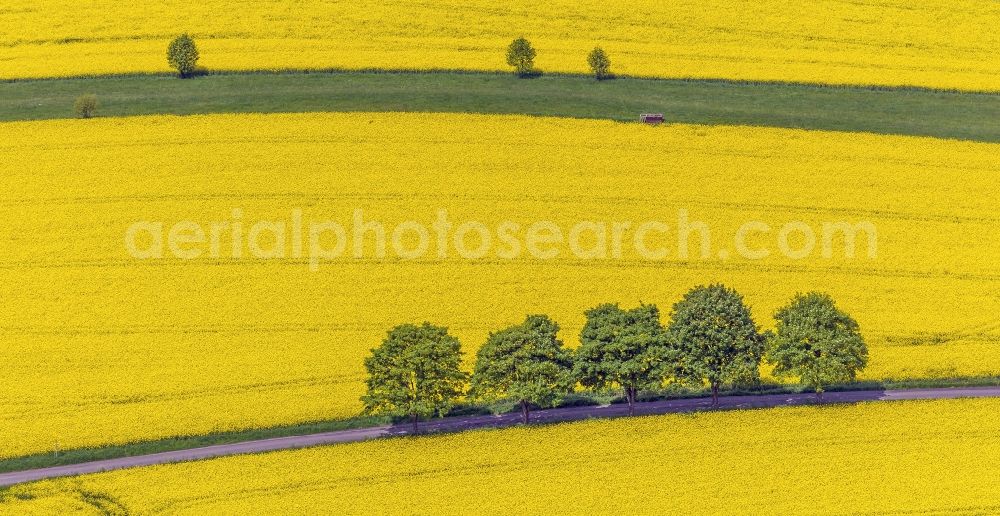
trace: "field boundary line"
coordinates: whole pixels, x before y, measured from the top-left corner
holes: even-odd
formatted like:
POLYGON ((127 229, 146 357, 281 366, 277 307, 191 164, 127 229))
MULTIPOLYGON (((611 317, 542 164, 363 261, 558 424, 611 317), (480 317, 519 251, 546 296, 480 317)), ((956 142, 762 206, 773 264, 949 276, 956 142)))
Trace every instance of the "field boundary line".
MULTIPOLYGON (((413 436, 408 423, 301 435, 269 438, 72 464, 0 474, 0 487, 46 479, 103 472, 139 467, 207 459, 228 456, 296 449, 315 446, 358 442, 381 438, 413 436)), ((926 388, 832 392, 826 392, 824 405, 860 403, 866 402, 1000 397, 1000 386, 988 387, 926 388)), ((481 429, 502 428, 521 425, 520 413, 443 418, 424 423, 421 428, 421 435, 451 433, 481 429)), ((534 411, 531 425, 559 423, 599 418, 614 418, 627 416, 628 408, 624 403, 610 405, 568 407, 534 411)), ((807 405, 816 405, 816 398, 812 393, 735 396, 720 397, 720 410, 744 410, 807 405)), ((710 410, 711 398, 691 398, 675 400, 640 402, 635 405, 635 413, 640 416, 696 412, 710 410)))

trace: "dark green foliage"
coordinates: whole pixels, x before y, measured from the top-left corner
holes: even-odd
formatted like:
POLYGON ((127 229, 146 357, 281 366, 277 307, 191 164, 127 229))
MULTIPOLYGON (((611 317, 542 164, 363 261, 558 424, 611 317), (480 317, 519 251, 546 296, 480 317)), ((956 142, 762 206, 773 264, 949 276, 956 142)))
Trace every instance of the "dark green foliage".
POLYGON ((629 404, 629 414, 633 413, 635 399, 639 390, 659 388, 667 375, 673 358, 667 346, 666 336, 659 319, 659 311, 655 305, 643 305, 631 310, 624 310, 615 304, 604 304, 585 312, 587 320, 581 334, 581 345, 576 353, 574 372, 581 385, 594 388, 622 388, 629 404))
POLYGON ((595 47, 588 56, 588 64, 596 80, 602 80, 614 78, 614 76, 610 70, 611 62, 606 52, 601 47, 595 47))
POLYGON ((97 96, 93 94, 87 94, 77 97, 74 103, 74 113, 80 118, 90 118, 95 115, 99 105, 97 96))
POLYGON ((184 34, 174 39, 168 46, 167 57, 169 65, 176 70, 181 78, 191 77, 196 72, 199 55, 197 47, 193 39, 188 34, 184 34))
POLYGON ((669 332, 681 352, 680 377, 697 383, 708 382, 713 392, 713 405, 718 405, 718 389, 724 384, 750 384, 760 381, 759 365, 764 351, 764 340, 740 294, 722 285, 697 286, 674 306, 669 332))
POLYGON ((833 299, 827 294, 814 292, 795 296, 790 304, 780 309, 775 316, 777 323, 775 332, 769 335, 767 360, 775 365, 774 374, 778 376, 797 376, 802 384, 809 386, 821 398, 825 387, 833 384, 851 382, 855 380, 857 372, 867 365, 868 351, 856 321, 847 314, 837 308, 833 299))
POLYGON ((576 382, 572 373, 572 354, 557 337, 559 326, 545 315, 531 315, 521 324, 490 334, 486 342, 478 351, 470 392, 473 398, 487 402, 510 400, 517 402, 521 407, 525 423, 529 422, 529 406, 552 407, 562 402, 563 397, 571 392, 576 382))
POLYGON ((534 59, 536 56, 536 51, 528 40, 523 37, 514 40, 508 47, 506 56, 508 64, 515 68, 515 74, 519 77, 530 77, 538 75, 538 71, 534 67, 534 59))
POLYGON ((361 398, 367 415, 410 416, 416 433, 419 418, 447 414, 457 398, 462 395, 467 376, 460 368, 462 357, 459 341, 448 333, 446 328, 434 326, 426 322, 420 326, 405 324, 393 328, 380 346, 374 349, 364 363, 368 372, 367 393, 361 398))

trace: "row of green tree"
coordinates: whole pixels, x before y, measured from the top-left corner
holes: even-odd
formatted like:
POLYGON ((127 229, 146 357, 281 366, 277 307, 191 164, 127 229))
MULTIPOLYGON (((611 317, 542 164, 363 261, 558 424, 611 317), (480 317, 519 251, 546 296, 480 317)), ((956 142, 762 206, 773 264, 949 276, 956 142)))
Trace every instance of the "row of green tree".
MULTIPOLYGON (((506 56, 508 65, 512 66, 516 75, 523 78, 534 77, 541 75, 541 71, 536 68, 534 62, 537 53, 530 41, 522 36, 512 41, 507 50, 506 56)), ((614 79, 615 75, 611 71, 611 62, 607 53, 600 47, 596 47, 587 55, 587 62, 593 76, 598 80, 614 79)))
MULTIPOLYGON (((182 34, 171 41, 168 46, 167 55, 168 64, 177 71, 181 78, 191 77, 197 70, 197 63, 200 56, 195 41, 187 34, 182 34)), ((540 71, 535 67, 534 62, 537 53, 532 44, 524 36, 513 40, 508 47, 506 55, 508 64, 515 68, 515 74, 521 77, 531 77, 540 75, 540 71)), ((597 80, 602 80, 614 78, 614 74, 610 71, 611 65, 610 58, 602 48, 596 46, 587 57, 587 61, 592 73, 597 80)))
MULTIPOLYGON (((167 55, 168 64, 177 71, 181 78, 186 78, 195 75, 200 55, 195 42, 188 34, 182 34, 171 41, 168 46, 167 55)), ((513 40, 508 47, 506 55, 508 64, 514 68, 515 74, 521 77, 531 77, 540 75, 540 71, 535 67, 534 62, 537 53, 532 44, 524 36, 513 40)), ((610 58, 602 48, 596 46, 587 57, 587 61, 592 73, 597 80, 602 80, 614 78, 614 74, 610 71, 611 65, 610 58)))
MULTIPOLYGON (((183 34, 170 41, 167 50, 167 60, 170 67, 177 71, 180 78, 188 78, 199 74, 198 62, 200 54, 194 39, 187 34, 183 34)), ((521 78, 538 76, 542 73, 535 67, 534 62, 537 52, 528 40, 522 37, 514 40, 507 49, 507 63, 515 69, 514 73, 521 78)), ((610 71, 611 63, 606 51, 597 46, 588 54, 587 61, 592 73, 597 80, 613 79, 615 75, 610 71)), ((74 111, 79 118, 90 118, 96 115, 99 104, 97 96, 93 94, 86 94, 78 97, 74 104, 74 111)))
POLYGON ((868 351, 855 320, 837 307, 830 295, 819 293, 800 294, 776 313, 774 331, 760 332, 742 296, 733 289, 718 284, 693 288, 674 306, 670 322, 663 327, 657 306, 644 304, 634 309, 624 309, 615 304, 603 304, 585 312, 586 321, 580 335, 580 345, 574 352, 558 338, 559 326, 546 315, 529 315, 524 322, 492 333, 478 351, 472 376, 463 371, 461 343, 444 328, 426 322, 421 325, 405 324, 395 327, 364 362, 368 373, 367 392, 362 398, 367 414, 411 418, 416 433, 420 418, 445 415, 463 395, 480 403, 512 402, 519 403, 525 423, 529 421, 531 406, 554 407, 576 389, 621 390, 632 415, 639 391, 656 391, 670 384, 710 387, 713 407, 718 407, 720 388, 727 385, 752 385, 760 382, 760 365, 764 359, 774 366, 773 375, 794 378, 815 391, 820 401, 825 387, 854 380, 867 363, 868 351))

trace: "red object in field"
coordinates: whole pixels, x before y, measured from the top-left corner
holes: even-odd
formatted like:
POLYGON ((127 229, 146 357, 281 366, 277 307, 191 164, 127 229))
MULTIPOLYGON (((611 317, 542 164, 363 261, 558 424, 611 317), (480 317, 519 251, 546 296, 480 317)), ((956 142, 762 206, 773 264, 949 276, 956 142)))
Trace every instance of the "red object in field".
POLYGON ((641 114, 640 117, 641 122, 649 124, 656 125, 664 122, 664 115, 661 113, 647 113, 645 114, 641 114))

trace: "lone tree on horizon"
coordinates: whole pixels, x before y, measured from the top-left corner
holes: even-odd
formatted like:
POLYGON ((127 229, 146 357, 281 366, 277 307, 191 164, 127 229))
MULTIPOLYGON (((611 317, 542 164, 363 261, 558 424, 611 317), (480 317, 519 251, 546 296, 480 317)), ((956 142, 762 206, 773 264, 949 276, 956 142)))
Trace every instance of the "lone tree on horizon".
POLYGON ((711 388, 713 408, 719 407, 719 389, 722 384, 757 383, 760 378, 759 366, 764 350, 764 340, 740 294, 720 284, 696 287, 687 293, 673 308, 673 315, 668 331, 681 350, 681 377, 697 383, 708 382, 711 388))
POLYGON ((610 59, 605 51, 600 47, 595 47, 588 56, 588 64, 596 80, 600 81, 602 80, 615 78, 614 77, 610 70, 611 64, 610 59))
POLYGON ((181 78, 191 77, 196 72, 199 55, 197 47, 193 39, 186 33, 177 37, 169 44, 167 52, 167 57, 169 65, 176 70, 181 78))
POLYGON ((461 395, 468 375, 460 369, 462 354, 458 339, 448 334, 447 328, 435 326, 426 322, 421 325, 405 324, 393 328, 379 347, 372 349, 371 355, 365 359, 365 366, 368 372, 367 393, 361 398, 365 413, 373 415, 406 416, 412 420, 414 434, 419 431, 418 423, 421 417, 427 418, 437 414, 443 416, 452 408, 455 400, 461 395))
POLYGON ((621 388, 624 392, 628 405, 629 416, 634 415, 634 406, 638 392, 644 389, 657 389, 663 384, 665 370, 671 358, 663 328, 660 323, 659 312, 655 305, 643 305, 631 310, 623 310, 616 304, 603 304, 585 312, 587 320, 581 334, 581 344, 575 355, 574 373, 583 386, 598 388, 621 388))
POLYGON ((470 391, 472 397, 483 401, 492 402, 511 399, 520 405, 524 424, 529 422, 531 405, 542 407, 553 407, 559 404, 565 395, 571 392, 576 382, 572 373, 572 354, 557 337, 559 326, 545 315, 530 315, 523 323, 490 334, 486 342, 478 351, 470 391))
POLYGON ((530 77, 538 74, 534 67, 534 59, 537 53, 527 38, 521 37, 512 41, 507 50, 506 58, 509 65, 515 68, 515 74, 520 78, 530 77))
POLYGON ((854 381, 857 373, 867 365, 868 351, 856 321, 837 307, 832 297, 824 293, 812 292, 805 294, 799 294, 786 306, 777 311, 775 318, 777 322, 775 332, 769 335, 767 360, 775 365, 774 374, 779 377, 797 376, 801 382, 814 390, 818 400, 822 401, 824 388, 831 384, 854 381))

